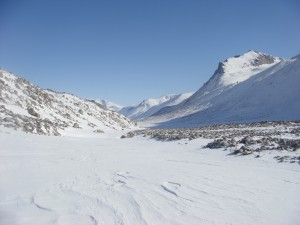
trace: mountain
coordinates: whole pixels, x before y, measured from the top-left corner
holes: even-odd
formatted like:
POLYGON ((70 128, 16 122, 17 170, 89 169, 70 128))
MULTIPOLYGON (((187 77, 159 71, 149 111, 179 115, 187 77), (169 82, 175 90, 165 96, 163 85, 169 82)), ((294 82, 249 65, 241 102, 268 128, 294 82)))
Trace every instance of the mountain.
POLYGON ((160 127, 193 127, 201 125, 220 123, 226 123, 249 122, 269 120, 293 120, 300 119, 300 104, 298 99, 300 99, 300 90, 297 84, 300 82, 299 56, 289 59, 282 59, 259 52, 255 51, 250 51, 242 55, 230 58, 219 64, 218 68, 210 79, 193 95, 181 103, 172 107, 162 109, 149 118, 142 122, 156 124, 160 127))
POLYGON ((122 109, 123 107, 115 103, 105 100, 100 100, 96 99, 95 101, 103 106, 108 109, 112 111, 116 112, 122 109))
POLYGON ((168 95, 153 99, 148 99, 143 101, 139 104, 137 106, 133 106, 125 107, 118 111, 120 113, 131 119, 135 120, 139 120, 150 117, 161 109, 167 107, 179 104, 181 102, 191 96, 194 93, 183 93, 185 94, 172 95, 168 95))
POLYGON ((60 93, 50 90, 45 90, 33 85, 28 81, 4 70, 0 68, 0 125, 22 130, 27 132, 48 135, 74 135, 83 132, 92 132, 101 133, 105 131, 122 129, 123 128, 130 128, 134 127, 134 123, 124 116, 106 109, 100 104, 93 100, 85 100, 71 94, 65 93, 60 93))

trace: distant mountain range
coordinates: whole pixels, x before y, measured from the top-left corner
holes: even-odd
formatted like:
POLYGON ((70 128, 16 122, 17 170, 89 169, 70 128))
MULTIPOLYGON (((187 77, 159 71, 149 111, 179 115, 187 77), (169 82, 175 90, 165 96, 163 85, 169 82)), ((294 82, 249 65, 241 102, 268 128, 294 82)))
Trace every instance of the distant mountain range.
POLYGON ((132 128, 136 125, 124 116, 107 109, 97 102, 93 100, 85 100, 71 94, 65 93, 60 93, 50 90, 45 90, 33 85, 28 81, 4 70, 0 68, 0 125, 17 129, 22 130, 26 132, 47 135, 77 134, 79 130, 89 132, 101 133, 110 130, 119 130, 125 128, 132 128))
POLYGON ((133 128, 136 124, 130 121, 127 117, 143 126, 162 127, 195 127, 203 125, 231 123, 239 123, 263 121, 300 120, 300 55, 288 59, 284 59, 256 51, 250 51, 244 54, 232 57, 220 62, 217 69, 208 81, 194 93, 174 94, 145 100, 135 106, 122 107, 114 103, 103 100, 85 100, 68 93, 60 93, 50 90, 45 90, 33 85, 28 81, 3 70, 0 70, 0 125, 11 127, 33 133, 52 135, 57 135, 75 132, 79 129, 96 132, 101 132, 113 129, 133 128))
POLYGON ((95 101, 100 104, 104 107, 112 111, 115 111, 116 112, 122 109, 123 107, 117 104, 110 101, 105 100, 101 100, 97 99, 95 101))
POLYGON ((181 102, 191 96, 194 93, 185 93, 183 94, 175 95, 175 94, 163 96, 158 98, 150 99, 145 100, 136 106, 131 106, 125 107, 119 110, 118 112, 133 120, 139 120, 150 117, 151 116, 163 108, 179 104, 181 102))
POLYGON ((171 95, 163 96, 157 99, 149 99, 142 102, 134 107, 125 107, 118 112, 140 123, 145 126, 164 127, 194 127, 202 125, 226 123, 237 123, 276 120, 300 120, 300 89, 298 85, 300 82, 300 76, 299 55, 290 59, 284 59, 256 51, 249 51, 244 54, 235 56, 227 59, 219 64, 217 69, 211 77, 197 92, 179 95, 171 95))

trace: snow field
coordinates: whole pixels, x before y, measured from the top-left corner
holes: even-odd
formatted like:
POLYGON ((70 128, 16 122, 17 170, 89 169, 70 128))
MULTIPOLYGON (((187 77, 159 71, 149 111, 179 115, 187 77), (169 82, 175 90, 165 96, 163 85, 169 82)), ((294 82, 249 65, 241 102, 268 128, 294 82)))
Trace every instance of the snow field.
POLYGON ((273 156, 283 154, 300 154, 296 153, 264 151, 261 158, 255 159, 253 155, 245 156, 233 156, 227 151, 207 149, 202 148, 212 139, 197 139, 190 141, 183 140, 168 142, 162 142, 140 137, 121 139, 122 132, 110 132, 98 136, 72 137, 48 137, 22 133, 0 127, 0 224, 31 225, 111 224, 202 224, 206 225, 217 224, 235 224, 239 225, 254 224, 299 224, 300 202, 299 194, 300 176, 300 168, 298 163, 277 163, 273 156))

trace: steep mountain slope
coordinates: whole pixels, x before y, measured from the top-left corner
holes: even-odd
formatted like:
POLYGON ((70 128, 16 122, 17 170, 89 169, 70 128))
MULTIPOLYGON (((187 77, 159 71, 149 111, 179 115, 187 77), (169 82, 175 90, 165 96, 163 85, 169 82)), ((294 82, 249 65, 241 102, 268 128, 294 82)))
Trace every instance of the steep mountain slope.
POLYGON ((108 109, 112 111, 115 111, 116 112, 122 109, 123 107, 115 103, 105 100, 100 100, 96 99, 95 101, 103 106, 108 109))
POLYGON ((157 112, 162 108, 171 106, 176 105, 183 101, 192 95, 194 93, 183 93, 185 94, 171 95, 163 96, 158 98, 152 99, 148 99, 143 101, 139 104, 136 106, 131 106, 122 108, 119 112, 129 118, 134 120, 138 120, 149 117, 150 116, 157 112))
POLYGON ((102 132, 108 130, 134 127, 134 123, 125 117, 109 110, 93 100, 84 100, 71 94, 65 93, 58 93, 51 90, 45 90, 33 85, 25 79, 16 76, 1 69, 0 72, 0 124, 5 126, 23 130, 27 132, 50 135, 56 135, 76 133, 80 130, 90 132, 102 132))
POLYGON ((255 51, 250 51, 244 54, 229 58, 222 62, 220 62, 217 69, 209 80, 193 95, 178 105, 168 109, 163 109, 159 112, 153 116, 168 114, 164 117, 161 118, 164 120, 176 118, 194 113, 200 110, 202 110, 210 106, 210 100, 223 93, 223 92, 232 88, 240 82, 242 82, 264 70, 280 62, 279 58, 255 51))
POLYGON ((192 126, 197 126, 206 124, 240 122, 248 122, 268 120, 288 120, 299 119, 300 111, 296 99, 300 97, 300 90, 296 85, 299 81, 298 57, 289 60, 285 60, 274 57, 258 52, 251 51, 241 56, 230 58, 219 65, 219 67, 209 81, 202 86, 195 94, 180 104, 166 111, 162 110, 158 112, 146 122, 159 123, 161 127, 192 126))

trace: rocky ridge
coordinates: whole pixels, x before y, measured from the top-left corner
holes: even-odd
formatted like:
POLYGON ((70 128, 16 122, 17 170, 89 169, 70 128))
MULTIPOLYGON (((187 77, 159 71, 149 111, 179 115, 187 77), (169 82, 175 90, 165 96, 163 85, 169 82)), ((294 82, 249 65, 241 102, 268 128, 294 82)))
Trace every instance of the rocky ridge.
POLYGON ((69 132, 75 132, 79 129, 86 130, 93 132, 100 133, 109 130, 128 128, 135 127, 134 123, 124 116, 106 109, 100 104, 93 100, 85 100, 71 94, 65 93, 60 93, 50 90, 45 90, 32 84, 27 80, 1 69, 0 72, 0 125, 22 130, 26 132, 45 135, 60 135, 69 132))

